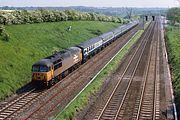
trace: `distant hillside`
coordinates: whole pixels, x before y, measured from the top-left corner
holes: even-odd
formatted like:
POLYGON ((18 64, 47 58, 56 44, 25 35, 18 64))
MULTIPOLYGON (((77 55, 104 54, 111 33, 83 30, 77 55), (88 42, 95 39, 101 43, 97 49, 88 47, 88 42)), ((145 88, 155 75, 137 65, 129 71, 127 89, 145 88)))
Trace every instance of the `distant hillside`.
MULTIPOLYGON (((14 9, 21 10, 23 9, 28 10, 46 9, 53 10, 76 10, 84 12, 92 12, 99 13, 107 15, 119 16, 123 17, 127 16, 127 8, 123 7, 118 8, 106 7, 99 7, 101 8, 93 7, 76 6, 64 7, 10 7, 6 6, 4 7, 0 7, 0 9, 9 10, 9 9, 14 10, 14 9)), ((165 15, 168 9, 169 8, 132 8, 133 11, 133 15, 137 15, 152 14, 156 14, 165 15)))

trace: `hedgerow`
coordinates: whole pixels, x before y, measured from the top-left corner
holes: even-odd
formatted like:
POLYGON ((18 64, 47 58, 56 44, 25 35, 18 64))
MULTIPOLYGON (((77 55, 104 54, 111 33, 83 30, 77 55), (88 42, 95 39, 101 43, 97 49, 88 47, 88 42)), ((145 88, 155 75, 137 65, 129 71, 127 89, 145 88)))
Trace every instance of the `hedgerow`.
POLYGON ((86 21, 95 21, 112 22, 121 23, 126 22, 126 21, 119 17, 109 16, 104 15, 100 14, 92 13, 81 12, 73 10, 58 11, 56 10, 49 10, 39 9, 41 10, 30 11, 24 10, 6 11, 0 11, 0 24, 8 25, 11 24, 28 24, 35 23, 50 22, 67 21, 67 20, 72 21, 79 21, 77 20, 86 21))

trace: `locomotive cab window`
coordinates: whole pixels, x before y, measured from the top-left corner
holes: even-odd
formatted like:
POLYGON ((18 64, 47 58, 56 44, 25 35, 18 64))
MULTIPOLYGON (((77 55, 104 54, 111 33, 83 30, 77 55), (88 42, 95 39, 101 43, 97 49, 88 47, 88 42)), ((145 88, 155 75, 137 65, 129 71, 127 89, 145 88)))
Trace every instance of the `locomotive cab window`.
POLYGON ((40 66, 40 72, 48 72, 48 70, 49 70, 47 66, 40 66))
POLYGON ((39 66, 33 66, 32 69, 33 72, 39 72, 39 66))
POLYGON ((35 72, 48 72, 49 70, 50 69, 46 66, 33 66, 32 71, 35 72))

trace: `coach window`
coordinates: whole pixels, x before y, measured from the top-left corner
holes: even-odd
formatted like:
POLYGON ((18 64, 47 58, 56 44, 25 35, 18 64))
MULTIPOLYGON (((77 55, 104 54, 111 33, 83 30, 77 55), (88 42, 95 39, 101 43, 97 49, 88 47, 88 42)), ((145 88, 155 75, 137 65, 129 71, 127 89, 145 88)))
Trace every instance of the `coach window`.
POLYGON ((96 43, 96 47, 98 47, 98 43, 96 43))

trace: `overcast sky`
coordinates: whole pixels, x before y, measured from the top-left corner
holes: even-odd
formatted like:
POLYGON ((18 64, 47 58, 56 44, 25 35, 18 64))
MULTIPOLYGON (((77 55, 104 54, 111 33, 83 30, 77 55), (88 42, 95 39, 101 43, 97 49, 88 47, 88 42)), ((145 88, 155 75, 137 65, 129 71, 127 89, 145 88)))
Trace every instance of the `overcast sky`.
POLYGON ((179 5, 177 1, 175 0, 0 0, 0 6, 20 6, 18 7, 27 6, 84 6, 101 7, 175 7, 179 5))

